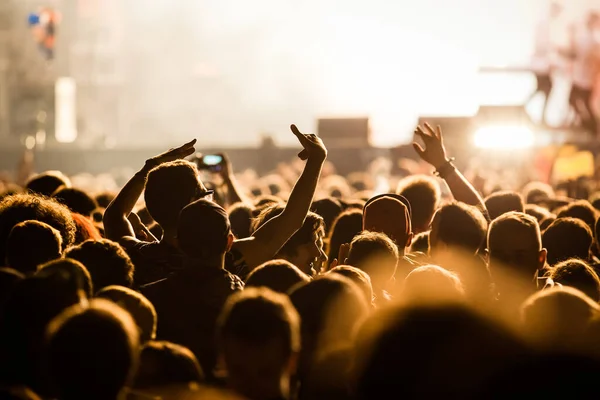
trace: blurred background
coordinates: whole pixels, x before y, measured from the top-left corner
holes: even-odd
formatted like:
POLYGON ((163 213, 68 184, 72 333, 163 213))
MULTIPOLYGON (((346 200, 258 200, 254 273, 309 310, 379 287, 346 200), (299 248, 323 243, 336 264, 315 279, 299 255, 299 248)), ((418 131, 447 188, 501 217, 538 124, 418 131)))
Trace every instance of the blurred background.
MULTIPOLYGON (((340 145, 348 144, 349 131, 369 131, 355 143, 375 149, 398 148, 412 142, 414 125, 423 118, 471 118, 483 107, 505 107, 503 118, 540 120, 541 99, 523 105, 535 87, 535 78, 529 69, 534 46, 536 24, 548 11, 548 0, 302 0, 150 0, 0 0, 0 144, 13 152, 21 146, 49 151, 76 150, 138 150, 170 147, 196 136, 201 149, 248 149, 271 145, 285 148, 296 144, 287 126, 293 122, 303 129, 339 138, 340 145), (36 30, 41 25, 31 17, 45 13, 53 18, 51 50, 41 52, 36 30)), ((570 83, 558 73, 549 108, 550 136, 540 136, 546 145, 567 135, 559 130, 566 113, 570 83)), ((553 32, 555 43, 567 43, 569 26, 581 24, 598 0, 571 0, 563 2, 564 11, 553 32)), ((514 139, 523 136, 519 130, 511 132, 514 139)), ((491 147, 504 145, 492 141, 491 147)))

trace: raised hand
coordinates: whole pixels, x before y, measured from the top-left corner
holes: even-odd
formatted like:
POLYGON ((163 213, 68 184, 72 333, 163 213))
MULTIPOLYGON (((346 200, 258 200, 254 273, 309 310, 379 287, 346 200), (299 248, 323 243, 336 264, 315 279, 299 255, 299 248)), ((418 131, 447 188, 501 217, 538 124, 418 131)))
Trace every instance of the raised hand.
POLYGON ((177 148, 171 149, 161 154, 151 158, 146 161, 146 168, 153 168, 164 163, 181 159, 183 159, 186 157, 195 153, 195 149, 194 146, 196 142, 196 139, 193 140, 177 148))
POLYGON ((420 157, 422 159, 437 169, 446 163, 448 160, 443 141, 443 136, 441 127, 438 125, 435 130, 426 122, 423 127, 417 126, 415 133, 421 137, 425 145, 425 149, 419 143, 413 143, 413 147, 420 157))
POLYGON ((304 134, 300 132, 296 126, 293 123, 290 127, 292 131, 297 138, 304 149, 298 155, 299 158, 303 160, 312 159, 316 159, 322 161, 326 160, 327 154, 327 150, 324 144, 321 139, 317 136, 313 134, 304 134))

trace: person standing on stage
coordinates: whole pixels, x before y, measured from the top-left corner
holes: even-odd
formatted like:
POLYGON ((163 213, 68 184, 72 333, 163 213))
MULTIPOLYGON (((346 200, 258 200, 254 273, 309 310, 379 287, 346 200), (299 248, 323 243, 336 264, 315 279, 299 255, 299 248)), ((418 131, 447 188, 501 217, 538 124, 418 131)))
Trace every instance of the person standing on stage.
POLYGON ((572 58, 573 56, 572 85, 571 92, 569 98, 569 103, 574 110, 581 121, 583 128, 594 135, 599 135, 598 126, 598 120, 594 112, 594 108, 592 103, 594 86, 600 67, 600 43, 595 33, 600 24, 600 14, 593 12, 590 13, 584 26, 575 28, 572 39, 572 58))
POLYGON ((537 82, 536 90, 531 95, 527 103, 528 103, 539 93, 544 94, 544 104, 542 114, 542 123, 546 124, 546 114, 549 98, 553 88, 552 73, 555 55, 555 50, 552 39, 552 27, 563 11, 561 4, 554 2, 551 3, 548 16, 539 22, 536 27, 535 34, 535 50, 532 62, 532 69, 535 74, 537 82))

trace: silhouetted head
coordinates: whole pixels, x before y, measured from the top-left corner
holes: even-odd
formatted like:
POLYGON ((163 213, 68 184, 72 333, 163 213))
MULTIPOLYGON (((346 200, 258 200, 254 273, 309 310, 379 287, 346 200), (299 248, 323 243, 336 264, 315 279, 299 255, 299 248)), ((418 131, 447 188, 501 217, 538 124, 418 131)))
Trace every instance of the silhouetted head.
POLYGON ((434 178, 424 175, 414 175, 403 179, 398 183, 397 193, 407 199, 411 206, 411 215, 412 229, 415 234, 428 231, 430 227, 435 212, 439 205, 441 196, 441 191, 438 183, 434 178))
POLYGON ((25 274, 29 274, 33 273, 37 270, 38 266, 49 261, 60 258, 62 253, 62 238, 59 231, 47 224, 39 221, 30 220, 18 224, 13 227, 7 241, 6 250, 6 265, 25 274))
POLYGON ((250 399, 265 399, 280 396, 284 380, 289 386, 290 377, 295 373, 297 357, 300 350, 300 318, 286 295, 276 293, 266 288, 249 288, 231 296, 225 305, 218 322, 217 339, 221 358, 227 373, 228 384, 236 391, 250 399))
POLYGON ((581 291, 597 303, 600 299, 600 280, 595 270, 582 260, 572 259, 556 264, 549 272, 549 277, 556 283, 565 286, 573 287, 581 291))
POLYGON ((112 285, 118 285, 132 288, 135 268, 131 260, 123 248, 118 243, 105 239, 97 241, 87 241, 77 246, 71 248, 65 253, 65 257, 74 259, 82 263, 90 273, 93 283, 94 289, 98 291, 103 288, 112 285))
POLYGON ((125 386, 129 384, 138 361, 138 335, 135 324, 129 313, 108 300, 97 299, 91 301, 88 306, 76 305, 67 309, 59 315, 48 325, 47 338, 48 372, 59 398, 68 400, 73 399, 116 399, 125 386))
POLYGON ((68 207, 72 212, 77 213, 90 218, 95 210, 99 207, 95 199, 82 190, 73 188, 62 187, 53 193, 52 197, 56 199, 60 203, 68 207))
POLYGON ((286 260, 276 259, 264 263, 252 271, 247 277, 245 287, 266 287, 278 293, 286 293, 294 286, 299 283, 305 283, 310 281, 310 277, 295 266, 286 260))
POLYGON ((25 189, 30 192, 49 197, 57 190, 61 187, 71 187, 71 182, 61 171, 48 171, 36 175, 28 180, 25 186, 25 189))
POLYGON ((517 212, 524 213, 525 208, 523 199, 519 193, 511 191, 499 191, 501 192, 496 192, 488 196, 485 200, 485 206, 489 213, 490 219, 493 220, 506 213, 511 212, 517 212))
POLYGON ((455 248, 466 252, 470 254, 476 254, 481 248, 485 240, 487 229, 487 223, 481 212, 477 208, 461 203, 456 202, 444 205, 436 212, 432 224, 432 229, 429 236, 430 250, 432 254, 444 248, 455 248))
POLYGON ((157 327, 157 315, 153 304, 142 294, 131 289, 121 286, 114 285, 108 286, 100 290, 96 295, 97 298, 103 298, 111 301, 128 311, 133 318, 139 330, 140 343, 144 343, 150 340, 155 340, 157 327))
POLYGON ((572 258, 579 258, 585 260, 589 259, 591 247, 593 243, 593 234, 587 225, 579 219, 571 218, 558 218, 542 233, 542 241, 543 245, 548 251, 548 264, 553 265, 572 258))

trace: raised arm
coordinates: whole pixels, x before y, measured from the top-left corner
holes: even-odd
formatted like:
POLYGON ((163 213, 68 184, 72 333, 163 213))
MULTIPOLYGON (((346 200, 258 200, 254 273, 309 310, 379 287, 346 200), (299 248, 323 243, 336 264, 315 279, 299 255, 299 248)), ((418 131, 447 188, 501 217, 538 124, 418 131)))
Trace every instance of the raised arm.
POLYGON ((250 202, 245 196, 237 181, 233 172, 233 168, 231 163, 229 159, 226 154, 218 154, 222 156, 223 160, 222 168, 220 172, 223 182, 226 187, 227 193, 227 200, 228 206, 239 202, 250 204, 250 202))
POLYGON ((413 143, 413 147, 420 157, 422 159, 434 167, 441 178, 445 180, 455 200, 477 207, 484 211, 486 210, 484 203, 480 195, 471 184, 454 165, 447 155, 443 140, 443 134, 440 125, 434 130, 428 123, 424 123, 424 127, 418 126, 414 133, 421 137, 425 145, 425 149, 419 143, 413 143))
POLYGON ((170 150, 162 154, 147 160, 142 169, 131 178, 107 208, 104 214, 103 220, 106 237, 114 241, 118 241, 127 237, 136 238, 135 232, 128 218, 144 189, 147 176, 152 169, 163 163, 184 158, 194 153, 194 146, 196 139, 178 148, 170 150))
POLYGON ((295 125, 291 125, 291 129, 305 149, 297 155, 303 160, 307 160, 304 170, 295 185, 290 195, 287 205, 281 214, 267 222, 248 239, 236 241, 233 246, 240 251, 244 257, 246 263, 251 269, 271 259, 296 231, 301 228, 311 205, 320 175, 322 167, 327 155, 327 151, 321 139, 311 134, 302 134, 295 125))

